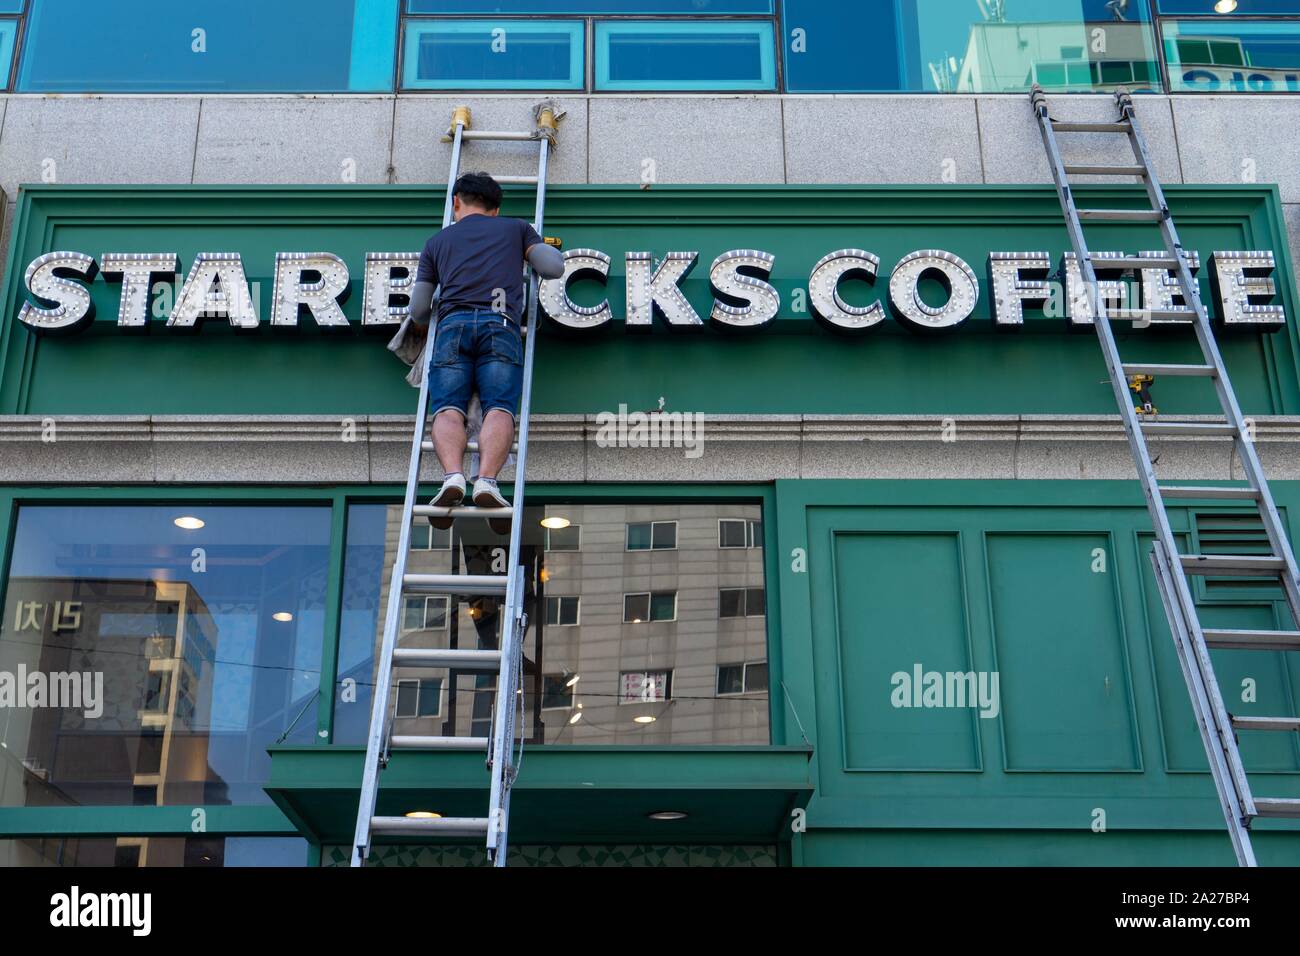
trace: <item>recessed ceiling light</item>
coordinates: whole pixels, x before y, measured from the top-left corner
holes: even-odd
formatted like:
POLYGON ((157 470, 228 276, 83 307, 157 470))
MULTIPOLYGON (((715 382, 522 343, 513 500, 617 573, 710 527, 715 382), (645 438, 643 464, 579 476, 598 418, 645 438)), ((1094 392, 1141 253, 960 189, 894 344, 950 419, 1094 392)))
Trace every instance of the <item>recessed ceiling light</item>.
POLYGON ((422 810, 409 811, 404 815, 408 818, 417 819, 432 819, 441 818, 441 814, 432 811, 422 810))
POLYGON ((1238 4, 1237 0, 1218 0, 1214 5, 1215 12, 1221 14, 1228 14, 1234 12, 1237 8, 1238 4))
POLYGON ((279 622, 291 622, 293 619, 293 613, 286 611, 279 611, 272 615, 273 619, 279 622))
POLYGON ((660 821, 674 821, 686 819, 688 814, 681 811, 657 811, 647 814, 649 819, 660 821))
POLYGON ((174 525, 185 530, 197 530, 205 527, 205 522, 201 519, 195 516, 181 516, 174 519, 174 525))
POLYGON ((556 516, 548 516, 542 519, 540 523, 542 527, 549 529, 558 530, 566 528, 571 525, 570 519, 562 516, 554 515, 556 516))
POLYGON ((642 724, 649 724, 655 722, 657 718, 652 715, 641 715, 634 718, 633 719, 635 723, 642 724))
POLYGON ((579 682, 580 678, 580 674, 574 674, 565 684, 566 687, 573 687, 579 682))
POLYGON ((571 716, 568 723, 571 725, 575 724, 581 719, 583 714, 581 710, 578 710, 571 716))

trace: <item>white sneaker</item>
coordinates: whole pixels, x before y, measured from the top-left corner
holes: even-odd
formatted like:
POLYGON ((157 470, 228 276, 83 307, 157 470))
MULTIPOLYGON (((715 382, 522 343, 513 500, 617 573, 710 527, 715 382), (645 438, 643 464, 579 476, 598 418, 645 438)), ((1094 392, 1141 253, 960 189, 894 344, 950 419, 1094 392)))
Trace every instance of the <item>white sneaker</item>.
MULTIPOLYGON (((501 494, 496 481, 492 479, 479 477, 475 482, 472 496, 475 507, 485 509, 506 508, 510 507, 510 503, 501 494)), ((511 520, 507 518, 490 518, 487 523, 493 532, 499 535, 509 534, 511 529, 511 520)))
MULTIPOLYGON (((455 473, 446 476, 442 485, 438 492, 430 502, 430 506, 441 507, 452 507, 457 505, 464 499, 466 492, 466 482, 463 474, 455 473)), ((447 530, 452 526, 454 519, 450 517, 430 517, 429 522, 436 530, 447 530)))

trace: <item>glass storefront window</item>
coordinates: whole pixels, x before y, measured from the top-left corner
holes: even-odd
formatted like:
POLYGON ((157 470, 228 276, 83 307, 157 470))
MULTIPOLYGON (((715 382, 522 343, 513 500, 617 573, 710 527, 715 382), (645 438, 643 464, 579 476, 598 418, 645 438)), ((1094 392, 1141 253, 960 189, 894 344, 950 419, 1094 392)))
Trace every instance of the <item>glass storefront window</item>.
MULTIPOLYGON (((524 648, 525 697, 520 730, 531 743, 647 744, 764 744, 770 741, 766 670, 767 636, 762 547, 725 548, 719 540, 719 520, 761 528, 758 504, 591 504, 536 507, 525 510, 523 559, 528 572, 528 628, 524 648), (629 527, 644 527, 672 527, 676 550, 627 550, 629 527), (562 516, 583 530, 571 548, 546 550, 542 517, 562 516), (719 615, 719 596, 725 589, 744 596, 744 614, 724 619, 719 615), (738 681, 722 669, 741 665, 738 681)), ((334 739, 339 744, 363 744, 370 716, 375 663, 400 523, 399 505, 355 504, 349 507, 334 739)), ((391 702, 399 714, 395 734, 485 736, 491 712, 495 675, 456 674, 439 669, 399 668, 391 702)), ((477 597, 453 600, 445 630, 405 631, 398 639, 401 647, 496 648, 499 638, 499 600, 477 597)), ((449 551, 412 551, 410 573, 494 573, 505 544, 480 522, 459 522, 449 551)))
POLYGON ((111 867, 128 868, 151 867, 302 867, 308 863, 308 845, 306 840, 294 837, 224 837, 220 836, 164 837, 142 836, 102 837, 61 836, 0 840, 0 867, 111 867))
POLYGON ((1161 20, 1161 28, 1171 90, 1207 93, 1267 92, 1300 92, 1300 21, 1254 21, 1217 18, 1213 20, 1161 20))
POLYGON ((1025 91, 1035 82, 1054 90, 1104 90, 1123 85, 1135 90, 1160 89, 1159 74, 1146 0, 910 0, 852 5, 816 0, 783 0, 786 87, 792 92, 905 91, 976 93, 1025 91))
POLYGON ((584 84, 584 24, 580 21, 480 20, 411 20, 406 23, 403 62, 403 87, 412 89, 581 89, 584 84))
POLYGON ((179 4, 171 0, 134 0, 127 6, 98 0, 40 0, 30 6, 17 89, 34 92, 137 92, 160 91, 208 92, 387 91, 393 89, 399 0, 223 0, 219 3, 179 4))
POLYGON ((19 510, 0 632, 0 718, 0 806, 268 804, 262 787, 270 767, 266 747, 277 742, 308 744, 315 739, 329 554, 330 511, 327 507, 180 505, 24 506, 19 510))
POLYGON ((696 21, 604 21, 596 23, 595 90, 775 90, 775 43, 771 21, 696 21))

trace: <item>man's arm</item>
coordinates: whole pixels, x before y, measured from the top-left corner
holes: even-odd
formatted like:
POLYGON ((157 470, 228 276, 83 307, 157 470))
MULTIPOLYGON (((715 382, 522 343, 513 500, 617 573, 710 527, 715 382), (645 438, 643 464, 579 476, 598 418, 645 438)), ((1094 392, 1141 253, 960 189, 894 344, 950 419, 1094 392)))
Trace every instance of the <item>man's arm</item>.
POLYGON ((418 325, 427 326, 432 316, 432 304, 435 291, 439 283, 438 271, 432 248, 434 239, 429 239, 421 253, 410 298, 410 317, 418 325))
POLYGON ((415 281, 410 297, 410 316, 413 322, 421 326, 427 326, 431 319, 434 293, 436 287, 433 282, 425 281, 415 281))
POLYGON ((546 279, 555 279, 561 277, 565 270, 565 258, 560 250, 543 242, 538 242, 526 248, 526 257, 528 262, 540 277, 546 279))

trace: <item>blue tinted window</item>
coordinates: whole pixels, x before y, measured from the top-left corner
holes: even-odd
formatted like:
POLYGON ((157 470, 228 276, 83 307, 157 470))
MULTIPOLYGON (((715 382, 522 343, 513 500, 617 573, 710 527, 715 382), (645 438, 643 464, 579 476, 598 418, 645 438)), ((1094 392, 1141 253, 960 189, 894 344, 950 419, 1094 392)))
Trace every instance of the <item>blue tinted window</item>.
POLYGON ((666 14, 760 14, 773 12, 773 0, 407 0, 409 13, 462 15, 467 14, 510 14, 627 15, 666 14))
POLYGON ((1145 0, 1018 0, 1006 3, 1000 18, 992 12, 998 3, 984 4, 990 15, 984 17, 978 4, 964 0, 895 0, 891 3, 847 5, 826 0, 783 0, 784 56, 787 89, 798 92, 877 91, 1001 92, 1022 91, 1037 82, 1050 89, 1095 90, 1123 85, 1140 90, 1159 86, 1154 43, 1145 0))
MULTIPOLYGON (((1300 0, 1237 0, 1236 7, 1230 13, 1235 16, 1300 14, 1300 0)), ((1214 0, 1156 0, 1156 7, 1161 14, 1207 15, 1219 16, 1214 9, 1214 0)))
POLYGON ((6 801, 20 805, 143 805, 267 804, 268 745, 314 743, 330 552, 329 507, 177 505, 23 506, 18 515, 0 630, 0 672, 47 672, 78 692, 47 703, 42 720, 13 721, 5 741, 11 765, 43 769, 22 787, 0 787, 6 801))
POLYGON ((486 20, 469 21, 407 21, 403 65, 403 86, 407 88, 486 89, 580 89, 584 84, 584 27, 581 21, 486 20))
POLYGON ((0 20, 0 72, 0 89, 7 88, 12 61, 18 24, 16 20, 0 20))
POLYGON ((1165 21, 1161 25, 1171 90, 1204 92, 1300 92, 1300 23, 1255 21, 1165 21))
POLYGON ((159 91, 219 92, 379 91, 392 89, 399 0, 229 0, 200 6, 165 0, 134 0, 129 4, 106 3, 101 0, 39 0, 29 16, 18 82, 19 90, 112 92, 159 91))
POLYGON ((10 13, 17 14, 23 12, 23 0, 0 0, 0 13, 10 13))
POLYGON ((685 22, 607 21, 596 24, 596 90, 663 90, 686 89, 733 90, 766 90, 775 88, 775 46, 771 22, 757 21, 685 22))

